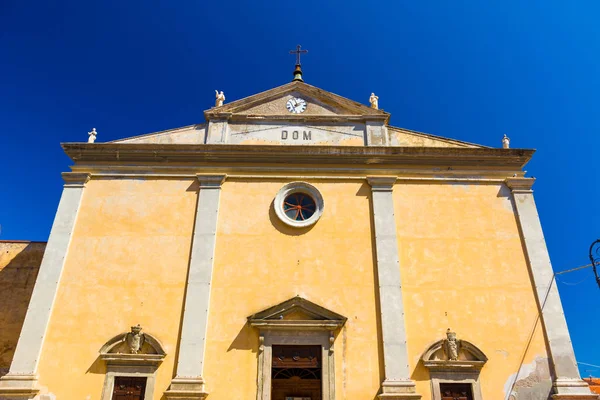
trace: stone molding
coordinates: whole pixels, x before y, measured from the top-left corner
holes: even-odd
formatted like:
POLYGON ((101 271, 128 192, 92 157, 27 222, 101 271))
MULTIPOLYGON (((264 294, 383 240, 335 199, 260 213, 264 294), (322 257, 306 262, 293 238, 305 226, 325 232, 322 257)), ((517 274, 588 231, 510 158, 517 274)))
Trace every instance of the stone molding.
POLYGON ((379 288, 380 314, 383 341, 384 371, 385 378, 378 398, 386 400, 416 400, 422 397, 416 393, 415 382, 410 379, 402 290, 400 271, 400 266, 396 224, 394 212, 393 189, 396 177, 367 176, 367 180, 372 189, 372 201, 376 254, 377 275, 379 288))
POLYGON ((220 175, 196 174, 196 177, 199 182, 199 187, 202 191, 202 189, 221 189, 222 184, 225 182, 227 175, 224 174, 220 175))
POLYGON ((257 400, 271 400, 272 345, 320 345, 322 350, 322 400, 335 400, 335 351, 334 347, 335 337, 335 331, 339 330, 345 323, 347 318, 298 296, 247 317, 249 325, 258 329, 259 335, 257 386, 257 400), (295 316, 293 318, 285 319, 290 314, 295 316), (287 322, 284 326, 281 322, 287 322))
POLYGON ((146 377, 146 390, 144 396, 144 400, 149 400, 153 399, 156 380, 156 372, 166 355, 164 348, 158 339, 146 332, 143 333, 143 341, 132 350, 129 346, 128 338, 131 332, 124 332, 115 336, 103 345, 99 351, 100 357, 106 364, 106 373, 101 400, 111 400, 114 389, 114 382, 117 377, 125 377, 129 376, 142 377, 146 377))
POLYGON ((280 220, 287 225, 296 228, 302 228, 314 225, 320 218, 324 210, 324 201, 322 195, 316 187, 306 182, 297 181, 288 183, 279 190, 275 197, 273 205, 275 213, 280 220), (283 207, 284 200, 292 193, 303 193, 311 197, 315 203, 315 211, 311 217, 302 221, 291 220, 285 213, 283 207))
POLYGON ((393 187, 396 181, 397 181, 397 177, 393 176, 366 176, 367 181, 371 187, 373 192, 393 192, 393 187))
POLYGON ((515 177, 510 178, 506 178, 505 183, 510 188, 513 193, 533 193, 532 187, 535 182, 535 178, 515 177))
POLYGON ((202 399, 209 395, 205 390, 205 382, 202 378, 210 301, 210 294, 214 256, 221 184, 226 180, 226 175, 216 175, 198 174, 199 189, 188 277, 186 284, 186 290, 184 312, 180 338, 176 373, 168 390, 163 393, 167 399, 202 399))
POLYGON ((315 331, 320 330, 334 331, 342 327, 345 323, 347 318, 324 308, 299 296, 293 298, 248 317, 248 321, 249 325, 256 328, 260 331, 269 330, 315 331), (311 318, 307 319, 285 319, 284 316, 297 311, 311 318))
POLYGON ((75 188, 83 188, 91 178, 91 175, 88 173, 65 172, 61 174, 64 181, 64 187, 75 188))
POLYGON ((520 172, 522 167, 529 161, 535 151, 526 149, 460 148, 442 148, 371 146, 327 146, 321 145, 299 146, 246 145, 208 144, 186 145, 174 144, 97 143, 62 143, 63 150, 76 163, 111 162, 115 164, 122 164, 127 162, 160 164, 171 163, 209 163, 213 167, 235 163, 254 164, 271 163, 285 166, 315 164, 326 166, 332 164, 373 167, 390 166, 396 167, 401 165, 413 167, 426 165, 437 166, 446 170, 449 164, 457 167, 498 167, 506 171, 520 172))
POLYGON ((440 340, 431 345, 425 352, 421 358, 424 366, 431 371, 454 371, 458 372, 471 371, 479 371, 484 366, 488 359, 481 350, 471 343, 461 338, 460 342, 461 350, 468 353, 471 357, 457 360, 441 359, 436 359, 436 353, 443 349, 446 340, 440 340))

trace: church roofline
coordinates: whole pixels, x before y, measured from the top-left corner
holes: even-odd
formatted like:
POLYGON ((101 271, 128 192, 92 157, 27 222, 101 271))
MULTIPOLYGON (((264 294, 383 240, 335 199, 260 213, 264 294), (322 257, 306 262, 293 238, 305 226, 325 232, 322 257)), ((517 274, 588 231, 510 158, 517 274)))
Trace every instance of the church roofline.
POLYGON ((393 130, 404 132, 415 135, 424 137, 422 138, 439 140, 454 144, 461 145, 466 147, 491 149, 492 147, 479 144, 450 138, 436 135, 424 132, 417 131, 405 128, 392 126, 387 124, 387 128, 393 130))
POLYGON ((168 129, 160 131, 152 132, 147 133, 128 137, 114 140, 105 143, 121 143, 133 139, 146 138, 144 137, 154 136, 171 133, 192 128, 200 128, 206 126, 206 123, 201 123, 199 124, 193 124, 175 128, 168 129))
POLYGON ((186 145, 174 144, 118 143, 63 143, 62 147, 66 154, 76 163, 85 163, 104 162, 115 163, 138 162, 167 164, 168 163, 203 162, 219 165, 236 163, 305 164, 318 164, 323 165, 342 164, 375 166, 380 165, 426 165, 439 166, 502 167, 513 169, 521 169, 531 158, 535 150, 529 149, 508 149, 486 148, 397 147, 377 146, 370 147, 318 146, 288 146, 205 144, 186 145))

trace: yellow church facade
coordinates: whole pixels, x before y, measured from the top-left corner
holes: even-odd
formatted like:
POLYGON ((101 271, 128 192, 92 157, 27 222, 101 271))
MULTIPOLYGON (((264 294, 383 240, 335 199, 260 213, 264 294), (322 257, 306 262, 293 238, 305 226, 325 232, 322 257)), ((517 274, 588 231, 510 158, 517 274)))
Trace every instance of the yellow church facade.
POLYGON ((8 374, 0 378, 0 398, 120 400, 210 399, 214 400, 453 399, 597 399, 580 378, 532 193, 533 178, 524 177, 523 168, 533 154, 533 150, 486 147, 389 126, 389 114, 377 108, 377 99, 368 107, 307 84, 299 80, 244 99, 215 106, 205 112, 206 123, 105 143, 64 143, 63 148, 74 164, 64 175, 65 186, 8 374))

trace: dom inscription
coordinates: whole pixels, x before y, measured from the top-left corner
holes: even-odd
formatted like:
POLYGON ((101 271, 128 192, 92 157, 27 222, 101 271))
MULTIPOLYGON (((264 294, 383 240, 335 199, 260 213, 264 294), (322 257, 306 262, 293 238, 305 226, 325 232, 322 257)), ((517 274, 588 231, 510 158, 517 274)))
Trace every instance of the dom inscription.
POLYGON ((303 131, 301 132, 297 130, 292 131, 282 130, 281 133, 281 139, 284 140, 312 140, 311 131, 303 131))

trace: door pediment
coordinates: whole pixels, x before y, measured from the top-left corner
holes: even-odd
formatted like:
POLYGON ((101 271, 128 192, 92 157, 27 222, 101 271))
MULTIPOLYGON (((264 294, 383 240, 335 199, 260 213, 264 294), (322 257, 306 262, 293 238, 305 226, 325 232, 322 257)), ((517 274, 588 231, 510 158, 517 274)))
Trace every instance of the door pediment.
POLYGON ((298 296, 254 314, 248 317, 248 324, 259 329, 285 329, 326 330, 332 331, 341 327, 346 322, 347 318, 298 296))

